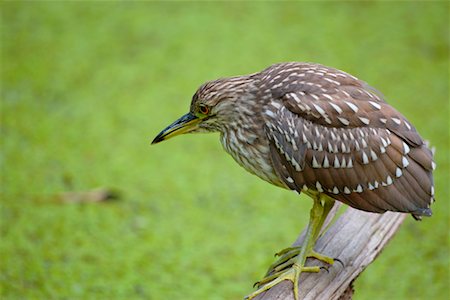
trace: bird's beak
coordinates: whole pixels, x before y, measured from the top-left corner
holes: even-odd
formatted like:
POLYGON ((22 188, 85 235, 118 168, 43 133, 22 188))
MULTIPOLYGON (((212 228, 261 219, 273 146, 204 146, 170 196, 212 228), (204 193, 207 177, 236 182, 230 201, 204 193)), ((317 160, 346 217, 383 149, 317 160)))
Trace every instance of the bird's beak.
POLYGON ((173 137, 182 134, 187 133, 194 130, 198 128, 198 125, 202 120, 196 116, 190 112, 189 112, 171 124, 163 130, 156 136, 152 142, 152 144, 155 144, 173 137))

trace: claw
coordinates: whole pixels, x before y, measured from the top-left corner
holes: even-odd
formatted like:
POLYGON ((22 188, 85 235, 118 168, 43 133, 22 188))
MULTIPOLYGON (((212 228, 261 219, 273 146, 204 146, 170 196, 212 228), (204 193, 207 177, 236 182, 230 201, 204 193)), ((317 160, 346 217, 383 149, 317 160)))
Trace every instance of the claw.
POLYGON ((339 262, 342 266, 344 268, 345 267, 343 262, 341 262, 343 261, 338 258, 334 258, 334 262, 335 261, 339 262))
POLYGON ((322 266, 321 265, 320 270, 324 270, 328 272, 326 273, 329 273, 329 267, 322 266))

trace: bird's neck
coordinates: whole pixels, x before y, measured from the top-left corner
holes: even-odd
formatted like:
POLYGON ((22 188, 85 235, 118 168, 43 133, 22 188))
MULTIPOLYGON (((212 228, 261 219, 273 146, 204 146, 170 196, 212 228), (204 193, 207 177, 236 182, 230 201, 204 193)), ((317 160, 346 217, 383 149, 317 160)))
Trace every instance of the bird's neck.
POLYGON ((278 178, 273 168, 270 156, 270 149, 266 138, 264 129, 260 126, 256 126, 252 123, 248 123, 249 118, 242 118, 237 122, 228 123, 230 124, 221 131, 221 142, 226 152, 230 154, 238 164, 245 168, 249 172, 257 176, 266 181, 278 186, 285 187, 283 183, 278 178))

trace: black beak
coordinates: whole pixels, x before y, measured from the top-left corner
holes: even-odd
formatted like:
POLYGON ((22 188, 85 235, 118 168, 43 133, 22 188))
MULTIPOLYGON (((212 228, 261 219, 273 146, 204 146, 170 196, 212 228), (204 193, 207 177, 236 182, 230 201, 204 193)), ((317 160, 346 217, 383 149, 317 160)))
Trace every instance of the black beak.
POLYGON ((200 123, 201 119, 196 116, 190 112, 189 112, 171 124, 163 130, 156 136, 152 142, 152 144, 155 144, 181 134, 189 132, 198 128, 198 124, 200 123))

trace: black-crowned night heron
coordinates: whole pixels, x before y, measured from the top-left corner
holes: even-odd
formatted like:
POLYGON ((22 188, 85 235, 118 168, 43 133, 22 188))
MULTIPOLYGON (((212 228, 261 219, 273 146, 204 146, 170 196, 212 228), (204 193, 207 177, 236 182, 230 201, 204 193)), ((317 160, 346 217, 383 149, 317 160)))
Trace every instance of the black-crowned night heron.
POLYGON ((224 149, 245 169, 266 181, 280 187, 306 193, 314 202, 303 246, 282 250, 278 261, 271 266, 264 279, 258 283, 259 289, 247 297, 251 298, 284 280, 291 280, 294 285, 294 296, 298 297, 298 280, 301 272, 319 272, 319 267, 305 267, 306 258, 315 258, 333 265, 334 259, 315 252, 313 248, 325 219, 336 199, 359 210, 378 213, 389 211, 411 213, 416 220, 424 216, 431 216, 430 204, 434 201, 433 171, 435 167, 432 152, 413 126, 405 117, 386 102, 381 94, 364 82, 345 72, 318 64, 290 62, 273 65, 258 73, 215 80, 203 84, 193 96, 190 111, 165 129, 153 140, 153 144, 183 133, 218 132, 224 149))

